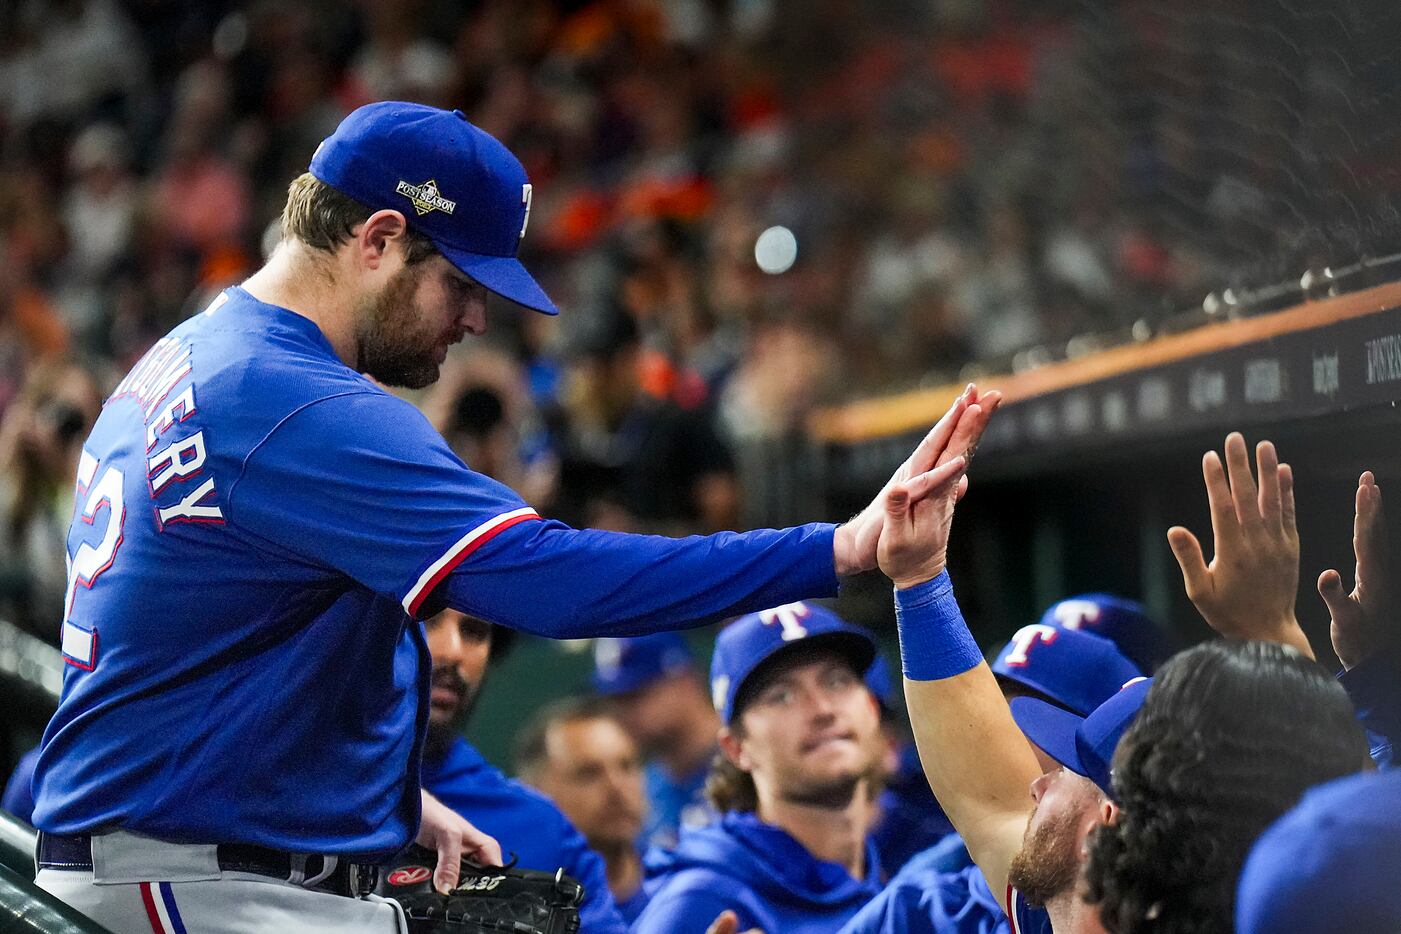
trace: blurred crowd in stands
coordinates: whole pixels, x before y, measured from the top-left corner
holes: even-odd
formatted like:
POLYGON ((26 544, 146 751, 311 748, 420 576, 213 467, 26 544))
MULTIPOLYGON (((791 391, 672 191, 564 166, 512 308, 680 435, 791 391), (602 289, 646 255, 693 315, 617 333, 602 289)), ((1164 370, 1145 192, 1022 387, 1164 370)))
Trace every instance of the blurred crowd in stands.
MULTIPOLYGON (((1149 5, 1007 0, 880 4, 783 0, 522 0, 293 3, 161 0, 21 0, 0 7, 0 461, 0 588, 12 617, 54 619, 75 449, 111 384, 165 331, 252 270, 274 243, 286 186, 347 111, 372 99, 411 99, 460 109, 523 158, 535 189, 524 253, 566 312, 557 322, 496 308, 489 335, 422 402, 469 463, 510 483, 540 508, 581 525, 674 532, 732 528, 742 514, 734 446, 792 434, 819 402, 957 376, 973 361, 1002 367, 1017 350, 1082 334, 1129 331, 1137 320, 1193 305, 1277 227, 1263 179, 1205 164, 1221 125, 1270 126, 1256 96, 1152 112, 1139 92, 1163 74, 1192 74, 1199 50, 1181 41, 1193 19, 1149 5), (755 262, 756 237, 775 225, 794 233, 798 255, 790 270, 768 275, 755 262)), ((1178 89, 1188 103, 1251 69, 1249 54, 1214 60, 1210 85, 1178 89)), ((1280 134, 1264 131, 1234 147, 1247 167, 1269 164, 1280 134)))

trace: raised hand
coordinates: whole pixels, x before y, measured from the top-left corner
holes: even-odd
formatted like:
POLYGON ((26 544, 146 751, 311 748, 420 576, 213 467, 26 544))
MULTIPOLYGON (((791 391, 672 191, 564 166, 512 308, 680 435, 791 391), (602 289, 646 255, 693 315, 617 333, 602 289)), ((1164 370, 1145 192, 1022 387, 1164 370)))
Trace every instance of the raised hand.
MULTIPOLYGON (((931 472, 958 456, 970 457, 982 435, 990 418, 1002 401, 1002 394, 995 390, 979 395, 975 384, 970 384, 894 474, 868 506, 854 518, 839 528, 834 546, 837 571, 843 575, 871 569, 877 565, 876 548, 886 516, 886 496, 896 485, 906 485, 913 502, 927 495, 932 486, 931 472)), ((954 492, 956 498, 961 497, 968 487, 965 476, 959 482, 954 492)))
POLYGON ((1182 571, 1186 593, 1208 624, 1226 638, 1273 641, 1291 645, 1309 656, 1313 654, 1294 614, 1299 574, 1299 541, 1296 527, 1292 470, 1279 462, 1272 442, 1262 441, 1256 447, 1258 482, 1252 476, 1246 444, 1240 433, 1231 433, 1225 441, 1225 465, 1214 450, 1203 457, 1203 471, 1213 528, 1214 544, 1211 564, 1205 562, 1200 541, 1187 529, 1178 525, 1168 530, 1168 541, 1182 571))
POLYGON ((1328 607, 1331 617, 1330 634, 1334 651, 1346 669, 1351 669, 1380 648, 1395 634, 1387 625, 1396 625, 1387 572, 1388 547, 1381 491, 1371 471, 1361 474, 1356 494, 1353 544, 1356 561, 1354 588, 1351 593, 1344 592, 1341 574, 1333 569, 1322 572, 1317 583, 1319 592, 1328 607))
POLYGON ((955 505, 968 463, 965 455, 956 455, 952 459, 928 472, 889 487, 884 497, 885 517, 877 548, 878 567, 901 589, 935 578, 945 568, 948 538, 955 505))

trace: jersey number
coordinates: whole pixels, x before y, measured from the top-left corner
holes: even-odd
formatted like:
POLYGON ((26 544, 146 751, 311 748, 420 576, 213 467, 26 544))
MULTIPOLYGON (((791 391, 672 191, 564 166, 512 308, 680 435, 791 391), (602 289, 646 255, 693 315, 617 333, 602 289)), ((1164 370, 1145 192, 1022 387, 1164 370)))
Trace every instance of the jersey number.
POLYGON ((79 467, 77 494, 84 504, 77 518, 90 526, 96 523, 98 514, 106 505, 107 513, 102 537, 96 545, 82 543, 68 559, 68 577, 61 637, 62 650, 66 663, 91 671, 97 659, 97 628, 87 629, 71 619, 78 587, 90 589, 99 577, 110 568, 121 543, 125 515, 124 492, 124 475, 116 466, 108 466, 97 482, 91 483, 99 468, 98 461, 84 450, 79 467))

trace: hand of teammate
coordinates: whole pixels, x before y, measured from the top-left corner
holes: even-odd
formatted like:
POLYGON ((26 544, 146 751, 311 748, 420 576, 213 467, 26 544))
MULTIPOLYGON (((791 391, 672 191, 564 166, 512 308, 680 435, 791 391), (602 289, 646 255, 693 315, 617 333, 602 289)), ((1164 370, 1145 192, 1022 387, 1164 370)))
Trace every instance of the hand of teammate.
POLYGON ((468 821, 426 792, 422 792, 422 816, 416 843, 437 852, 437 867, 434 874, 434 886, 441 894, 448 894, 457 884, 460 872, 460 861, 464 857, 484 866, 502 866, 501 850, 497 840, 479 830, 468 821))
POLYGON ((1389 637, 1385 622, 1394 619, 1387 571, 1388 547, 1381 492, 1372 473, 1368 471, 1361 475, 1356 493, 1353 544, 1356 561, 1355 586, 1350 594, 1344 592, 1341 574, 1335 569, 1326 570, 1319 577, 1317 587, 1329 610, 1331 618, 1330 634, 1334 651, 1346 669, 1351 669, 1379 649, 1389 637))
MULTIPOLYGON (((722 912, 708 928, 706 934, 737 934, 739 922, 735 912, 728 910, 722 912)), ((765 934, 759 928, 752 928, 744 934, 765 934)))
POLYGON ((1225 440, 1225 467, 1215 450, 1203 457, 1203 471, 1213 528, 1214 552, 1210 565, 1205 562, 1200 541, 1187 529, 1178 525, 1168 530, 1168 542, 1180 566, 1188 596, 1210 626, 1228 639, 1272 641, 1290 645, 1313 658, 1313 653, 1294 615, 1299 575, 1299 540, 1296 527, 1292 472, 1288 465, 1280 464, 1272 442, 1262 440, 1255 448, 1259 485, 1252 476, 1247 447, 1241 433, 1233 432, 1225 440))
MULTIPOLYGON (((975 384, 970 384, 930 431, 867 507, 853 519, 838 528, 834 543, 834 557, 838 575, 845 575, 869 570, 877 566, 876 549, 887 514, 886 495, 898 485, 907 485, 912 504, 927 496, 934 485, 930 473, 960 455, 970 458, 989 420, 1002 401, 1001 393, 995 390, 979 395, 975 384)), ((962 477, 954 493, 956 501, 967 490, 967 478, 962 477)))
POLYGON ((958 491, 963 484, 968 460, 960 453, 938 467, 911 480, 893 484, 884 495, 885 519, 877 546, 878 566, 900 589, 930 580, 943 571, 946 561, 947 542, 958 491))

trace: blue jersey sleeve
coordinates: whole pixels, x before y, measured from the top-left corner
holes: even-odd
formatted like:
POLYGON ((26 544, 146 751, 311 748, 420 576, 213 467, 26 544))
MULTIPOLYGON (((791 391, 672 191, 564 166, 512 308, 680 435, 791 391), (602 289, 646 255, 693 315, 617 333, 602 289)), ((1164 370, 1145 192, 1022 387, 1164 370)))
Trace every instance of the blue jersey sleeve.
POLYGON ((539 519, 510 489, 468 469, 415 407, 388 394, 367 388, 319 399, 290 413, 249 452, 229 493, 229 520, 279 554, 343 573, 374 592, 394 598, 412 612, 431 587, 444 555, 469 553, 512 523, 539 519))
POLYGON ((836 594, 837 584, 833 567, 833 525, 815 524, 783 530, 761 530, 677 539, 571 528, 556 522, 532 522, 509 528, 453 571, 446 581, 446 602, 462 611, 496 623, 555 638, 634 635, 688 627, 797 600, 836 594))
POLYGON ((1395 745, 1401 734, 1401 650, 1390 648, 1376 653, 1351 669, 1340 674, 1338 679, 1347 691, 1356 711, 1359 720, 1367 731, 1371 755, 1378 768, 1385 770, 1395 767, 1395 745))
POLYGON ((413 406, 387 394, 366 390, 318 400, 292 413, 251 452, 229 496, 230 520, 280 552, 344 573, 375 592, 393 596, 411 616, 423 618, 448 604, 495 623, 555 638, 639 634, 700 624, 725 616, 837 592, 832 553, 834 526, 824 524, 679 539, 575 529, 543 520, 510 489, 467 468, 413 406))

